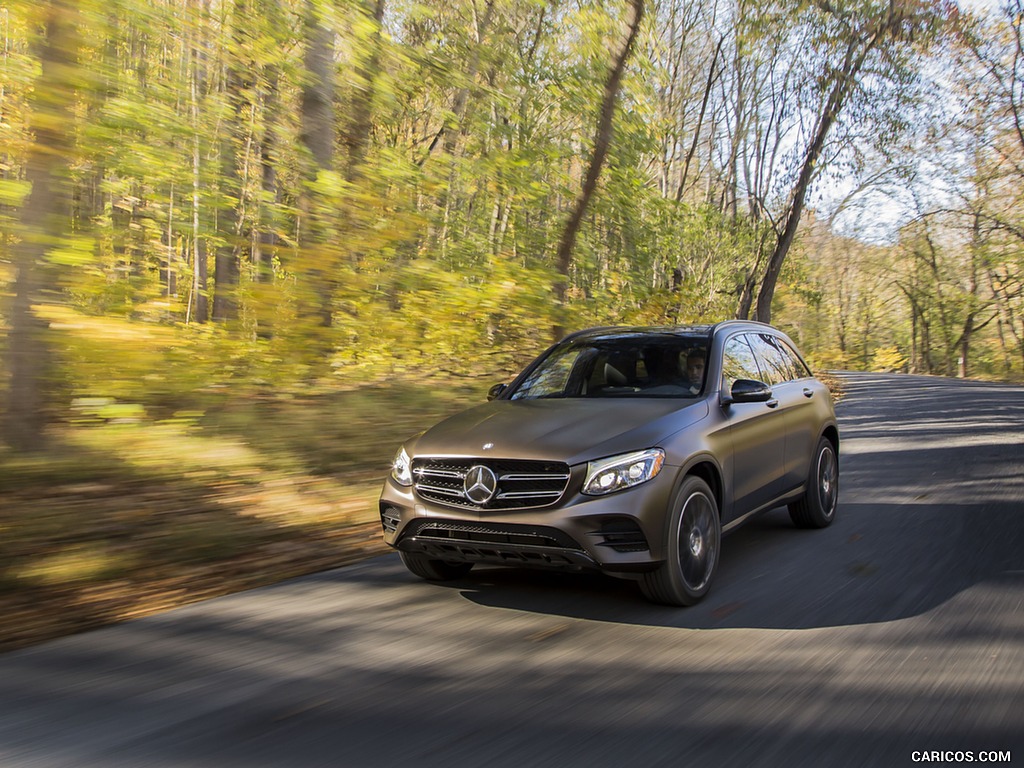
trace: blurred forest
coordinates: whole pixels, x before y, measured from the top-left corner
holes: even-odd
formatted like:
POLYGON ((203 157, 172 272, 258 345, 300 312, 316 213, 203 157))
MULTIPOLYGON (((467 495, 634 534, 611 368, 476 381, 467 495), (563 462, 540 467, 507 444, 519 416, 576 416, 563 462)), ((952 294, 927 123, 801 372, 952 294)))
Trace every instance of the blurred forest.
POLYGON ((83 397, 167 412, 194 408, 196 393, 242 395, 358 385, 398 376, 507 374, 566 329, 596 324, 708 321, 737 316, 771 320, 791 332, 818 365, 1005 377, 1024 371, 1024 321, 1021 316, 1024 214, 1018 205, 1024 164, 1020 0, 978 19, 950 3, 925 1, 632 0, 628 3, 536 0, 104 0, 33 0, 0 6, 0 209, 8 442, 25 450, 39 445, 44 424, 67 419, 83 397), (881 242, 858 231, 887 196, 911 214, 881 242))
POLYGON ((49 605, 69 585, 155 577, 162 564, 207 564, 258 552, 250 567, 269 572, 276 560, 324 565, 338 520, 373 521, 372 494, 397 443, 440 416, 474 401, 570 328, 623 323, 661 324, 748 317, 773 322, 793 335, 815 366, 1019 379, 1024 375, 1024 58, 1021 0, 981 13, 940 0, 3 0, 0 5, 0 380, 3 401, 0 601, 31 586, 32 597, 4 612, 49 605), (313 548, 274 554, 284 528, 313 548))

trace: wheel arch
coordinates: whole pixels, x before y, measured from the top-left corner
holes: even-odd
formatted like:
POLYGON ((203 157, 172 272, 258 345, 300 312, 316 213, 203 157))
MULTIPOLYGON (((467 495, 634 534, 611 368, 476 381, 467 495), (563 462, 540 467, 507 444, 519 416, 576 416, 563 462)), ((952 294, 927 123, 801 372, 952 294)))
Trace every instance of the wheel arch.
POLYGON ((830 424, 822 431, 822 437, 826 438, 831 443, 836 454, 837 463, 839 456, 839 442, 840 442, 838 429, 835 424, 830 424))
POLYGON ((720 468, 707 457, 701 457, 696 462, 689 466, 681 473, 679 481, 680 486, 687 476, 696 476, 704 480, 712 491, 716 501, 718 515, 721 521, 724 507, 724 486, 720 468))

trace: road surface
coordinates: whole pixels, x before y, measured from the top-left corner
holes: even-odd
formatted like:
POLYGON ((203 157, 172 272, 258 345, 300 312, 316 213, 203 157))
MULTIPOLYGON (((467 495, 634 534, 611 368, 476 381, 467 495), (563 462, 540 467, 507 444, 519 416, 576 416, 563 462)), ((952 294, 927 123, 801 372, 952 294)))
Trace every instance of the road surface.
POLYGON ((835 525, 822 531, 796 530, 783 509, 771 512, 725 539, 718 578, 707 600, 691 609, 647 605, 633 585, 604 577, 484 570, 445 586, 414 580, 393 555, 0 656, 0 766, 42 768, 348 766, 842 766, 918 764, 924 756, 1024 765, 1024 388, 909 376, 859 374, 847 379, 848 395, 838 408, 842 433, 840 505, 835 525))

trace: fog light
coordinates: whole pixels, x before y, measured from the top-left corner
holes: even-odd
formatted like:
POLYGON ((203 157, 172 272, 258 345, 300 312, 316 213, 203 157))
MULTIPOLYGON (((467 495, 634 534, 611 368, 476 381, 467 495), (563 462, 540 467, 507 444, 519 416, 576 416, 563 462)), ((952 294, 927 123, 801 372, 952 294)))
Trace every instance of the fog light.
POLYGON ((388 506, 381 510, 381 521, 383 529, 386 533, 395 533, 401 521, 401 510, 392 506, 388 506))

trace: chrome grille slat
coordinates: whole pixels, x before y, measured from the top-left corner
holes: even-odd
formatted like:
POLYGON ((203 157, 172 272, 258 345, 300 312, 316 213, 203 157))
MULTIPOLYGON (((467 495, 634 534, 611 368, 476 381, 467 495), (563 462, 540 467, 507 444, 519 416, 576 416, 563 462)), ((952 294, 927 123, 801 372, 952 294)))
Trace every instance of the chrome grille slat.
POLYGON ((435 477, 439 478, 463 480, 465 477, 465 472, 461 472, 448 470, 432 469, 423 468, 416 471, 417 476, 422 477, 435 477))
POLYGON ((499 480, 504 481, 542 481, 569 480, 569 474, 562 475, 528 474, 516 474, 510 473, 501 475, 499 480))
POLYGON ((561 495, 560 492, 538 491, 523 491, 521 492, 503 492, 498 494, 496 498, 501 499, 516 499, 539 498, 556 498, 561 495))
POLYGON ((417 490, 446 495, 461 498, 465 498, 464 492, 460 489, 448 488, 423 484, 417 484, 417 490))

